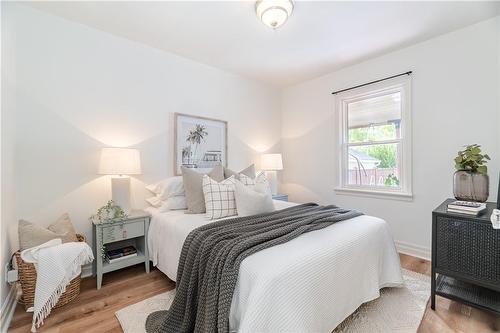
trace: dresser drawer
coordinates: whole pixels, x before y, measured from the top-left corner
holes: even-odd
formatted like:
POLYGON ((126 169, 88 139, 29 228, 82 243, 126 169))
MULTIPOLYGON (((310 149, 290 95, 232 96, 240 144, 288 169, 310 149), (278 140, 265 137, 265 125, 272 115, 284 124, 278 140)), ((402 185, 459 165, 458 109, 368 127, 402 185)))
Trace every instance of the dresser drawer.
POLYGON ((137 237, 145 235, 144 226, 144 219, 140 219, 135 221, 124 223, 117 223, 113 225, 107 226, 102 228, 103 232, 103 244, 109 243, 126 239, 131 238, 137 237))
POLYGON ((437 270, 445 270, 449 272, 455 272, 463 276, 473 280, 480 280, 486 283, 494 285, 500 285, 500 231, 492 229, 491 224, 475 222, 470 220, 454 217, 436 216, 436 261, 435 266, 437 270))

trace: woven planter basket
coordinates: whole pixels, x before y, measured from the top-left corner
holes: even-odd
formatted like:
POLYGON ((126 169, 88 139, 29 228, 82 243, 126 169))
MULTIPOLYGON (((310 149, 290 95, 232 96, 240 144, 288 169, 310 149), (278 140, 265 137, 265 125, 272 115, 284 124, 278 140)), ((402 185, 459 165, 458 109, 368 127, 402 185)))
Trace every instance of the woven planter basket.
MULTIPOLYGON (((26 310, 34 305, 35 290, 37 275, 34 264, 24 262, 21 257, 21 252, 17 251, 15 254, 19 275, 19 280, 21 284, 22 292, 22 296, 19 302, 23 303, 26 310)), ((80 289, 81 275, 77 275, 66 287, 66 289, 59 299, 58 303, 53 307, 55 308, 60 307, 70 302, 79 295, 80 289)), ((85 242, 85 238, 83 235, 77 234, 77 238, 79 242, 85 242)))

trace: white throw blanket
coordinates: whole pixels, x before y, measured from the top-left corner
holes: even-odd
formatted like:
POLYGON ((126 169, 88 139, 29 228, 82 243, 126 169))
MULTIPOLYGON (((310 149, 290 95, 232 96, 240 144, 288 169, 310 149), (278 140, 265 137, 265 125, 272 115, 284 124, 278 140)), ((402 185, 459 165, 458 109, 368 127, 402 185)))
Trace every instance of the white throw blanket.
POLYGON ((81 273, 81 265, 92 262, 94 258, 92 250, 86 242, 72 242, 61 244, 61 239, 54 239, 36 247, 22 251, 21 256, 25 262, 34 263, 37 270, 37 277, 35 293, 34 307, 27 310, 34 312, 31 331, 36 333, 36 328, 43 324, 44 319, 49 315, 52 309, 56 304, 70 282, 81 273))

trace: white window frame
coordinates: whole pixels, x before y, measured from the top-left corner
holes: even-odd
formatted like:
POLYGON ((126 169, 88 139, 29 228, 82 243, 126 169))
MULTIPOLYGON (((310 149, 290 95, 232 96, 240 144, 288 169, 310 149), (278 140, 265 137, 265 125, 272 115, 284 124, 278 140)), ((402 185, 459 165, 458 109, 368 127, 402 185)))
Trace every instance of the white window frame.
MULTIPOLYGON (((335 191, 340 194, 356 194, 364 196, 371 196, 393 198, 407 200, 412 198, 412 137, 411 114, 411 77, 409 76, 400 77, 344 92, 336 95, 335 109, 338 117, 339 131, 339 137, 336 151, 340 154, 338 170, 338 181, 335 191), (349 161, 348 152, 348 117, 347 113, 348 104, 353 102, 397 92, 401 93, 401 110, 400 139, 381 142, 371 142, 367 144, 374 144, 399 143, 401 151, 399 163, 400 167, 401 185, 399 188, 395 188, 364 185, 356 185, 348 184, 348 165, 349 161)), ((360 145, 367 145, 366 141, 360 145)))

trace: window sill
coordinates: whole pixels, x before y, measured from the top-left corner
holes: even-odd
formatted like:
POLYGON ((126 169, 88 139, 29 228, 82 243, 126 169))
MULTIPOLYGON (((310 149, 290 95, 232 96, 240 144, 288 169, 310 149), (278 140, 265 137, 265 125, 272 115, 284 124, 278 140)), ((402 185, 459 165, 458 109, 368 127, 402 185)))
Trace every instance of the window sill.
POLYGON ((413 197, 412 193, 383 191, 379 191, 370 189, 346 188, 338 187, 334 189, 337 194, 342 195, 348 195, 366 197, 397 200, 406 201, 412 201, 413 197))

